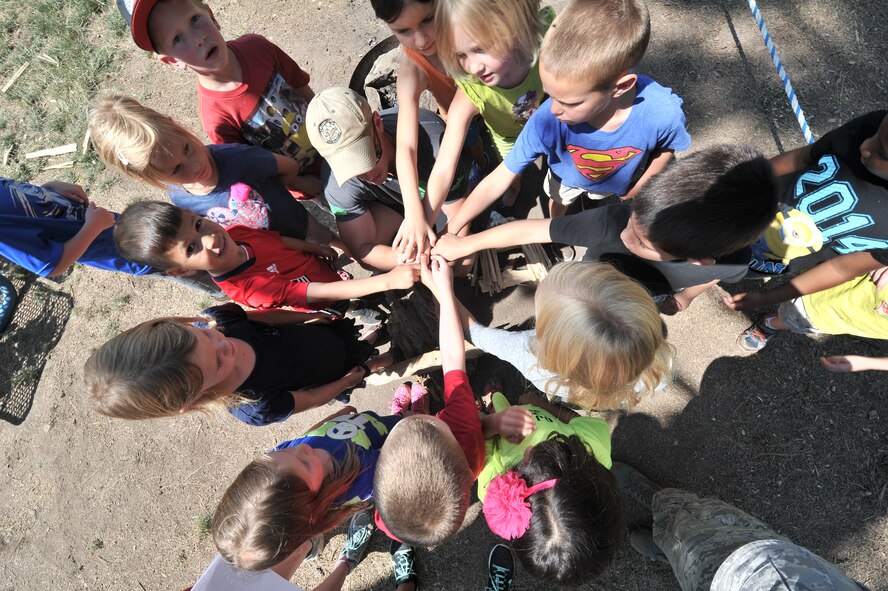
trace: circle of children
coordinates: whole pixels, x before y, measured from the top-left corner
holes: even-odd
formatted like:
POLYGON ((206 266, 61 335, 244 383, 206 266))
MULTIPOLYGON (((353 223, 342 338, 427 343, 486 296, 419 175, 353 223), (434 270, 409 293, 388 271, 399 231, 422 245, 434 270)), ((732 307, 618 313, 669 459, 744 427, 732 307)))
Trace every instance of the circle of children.
MULTIPOLYGON (((387 417, 346 407, 303 437, 283 443, 250 463, 227 489, 216 510, 211 529, 223 567, 245 586, 244 570, 281 582, 321 548, 325 532, 350 524, 341 558, 323 585, 337 590, 361 560, 375 527, 389 535, 396 586, 404 591, 417 587, 413 546, 433 546, 458 533, 475 483, 489 528, 505 540, 490 552, 488 589, 508 589, 517 557, 528 574, 559 585, 586 582, 609 567, 624 537, 623 503, 640 503, 652 509, 651 528, 629 532, 630 545, 649 559, 670 562, 682 589, 862 589, 832 565, 731 505, 655 484, 631 467, 612 462, 608 424, 578 414, 559 402, 591 410, 630 407, 669 383, 673 356, 660 314, 676 314, 714 284, 808 269, 775 289, 724 298, 729 309, 744 310, 780 303, 779 313, 764 316, 737 339, 742 349, 758 350, 779 330, 887 338, 888 233, 874 215, 888 197, 888 117, 884 110, 858 117, 809 145, 769 159, 746 145, 719 145, 676 159, 690 144, 679 96, 636 70, 650 39, 650 19, 644 0, 572 0, 559 15, 536 0, 369 0, 403 47, 396 83, 399 108, 374 113, 364 97, 338 86, 314 94, 307 73, 265 37, 251 34, 226 42, 210 7, 199 0, 118 0, 137 46, 197 75, 200 115, 210 146, 171 118, 122 95, 99 95, 90 107, 92 143, 108 166, 167 191, 171 202, 137 202, 118 215, 93 204, 76 184, 3 181, 2 255, 42 276, 62 274, 75 261, 115 271, 199 280, 204 273, 233 301, 196 316, 153 319, 121 333, 96 350, 84 366, 87 388, 98 412, 124 419, 160 418, 221 405, 242 421, 261 426, 327 403, 394 361, 374 350, 383 329, 361 335, 354 318, 375 321, 349 301, 422 281, 438 299, 445 405, 433 416, 423 386, 399 386, 387 417), (534 329, 511 332, 478 324, 454 297, 451 266, 482 250, 531 243, 586 247, 585 261, 558 263, 536 289, 534 329), (549 397, 527 395, 514 407, 498 392, 479 412, 465 372, 464 334, 475 346, 510 363, 549 397), (514 204, 524 169, 542 155, 549 166, 542 189, 550 199, 550 218, 517 220, 469 235, 469 222, 498 201, 514 204), (335 246, 375 274, 358 280, 333 267, 335 246), (335 234, 311 217, 300 200, 322 202, 337 220, 335 234), (482 122, 502 163, 490 166, 479 133, 482 122), (424 89, 436 98, 438 114, 418 106, 424 89), (592 205, 574 216, 565 213, 577 198, 592 205)), ((845 355, 822 360, 832 372, 888 368, 888 360, 845 355)))

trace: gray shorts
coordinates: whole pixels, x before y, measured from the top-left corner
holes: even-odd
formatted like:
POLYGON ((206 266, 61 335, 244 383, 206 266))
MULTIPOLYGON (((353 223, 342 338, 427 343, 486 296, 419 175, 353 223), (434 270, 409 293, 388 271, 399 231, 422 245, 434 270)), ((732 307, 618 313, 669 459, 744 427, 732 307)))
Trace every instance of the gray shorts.
POLYGON ((595 200, 602 200, 615 194, 611 193, 599 193, 568 186, 562 184, 561 179, 549 169, 544 180, 543 189, 546 195, 555 202, 563 205, 568 206, 584 195, 590 199, 595 200))
POLYGON ((778 309, 778 315, 788 329, 793 332, 801 334, 821 334, 821 331, 812 325, 804 307, 803 298, 799 297, 781 304, 778 309))
POLYGON ((774 539, 787 540, 784 536, 779 535, 765 523, 733 506, 713 498, 700 498, 695 494, 681 489, 667 488, 656 493, 653 498, 653 538, 655 543, 667 556, 677 579, 683 591, 709 591, 713 577, 721 565, 735 550, 753 541, 774 539))

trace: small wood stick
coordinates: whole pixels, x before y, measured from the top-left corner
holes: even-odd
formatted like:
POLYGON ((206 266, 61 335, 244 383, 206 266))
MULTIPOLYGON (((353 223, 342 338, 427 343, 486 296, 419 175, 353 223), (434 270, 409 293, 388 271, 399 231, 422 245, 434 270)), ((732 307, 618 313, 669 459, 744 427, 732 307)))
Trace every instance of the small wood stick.
POLYGON ((25 159, 30 159, 46 157, 59 155, 69 153, 76 152, 77 148, 77 144, 75 143, 65 145, 41 150, 25 154, 25 159))
POLYGON ((30 62, 25 62, 12 76, 0 90, 0 93, 6 93, 24 72, 29 66, 30 62))

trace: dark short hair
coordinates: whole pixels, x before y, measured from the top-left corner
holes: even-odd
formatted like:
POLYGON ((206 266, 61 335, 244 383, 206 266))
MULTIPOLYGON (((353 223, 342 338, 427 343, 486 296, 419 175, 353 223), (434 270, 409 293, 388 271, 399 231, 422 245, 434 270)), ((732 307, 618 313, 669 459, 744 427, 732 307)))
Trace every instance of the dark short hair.
POLYGON ((142 201, 129 205, 120 216, 114 226, 113 237, 120 254, 127 260, 165 270, 174 268, 166 254, 175 246, 184 217, 185 211, 170 203, 158 201, 142 201))
POLYGON ((418 3, 429 4, 434 2, 434 0, 371 0, 371 4, 375 13, 376 17, 388 23, 390 23, 398 18, 406 5, 412 1, 418 3))
POLYGON ((524 535, 513 541, 512 547, 525 568, 535 577, 563 585, 576 585, 602 573, 613 561, 621 545, 624 529, 624 520, 621 497, 614 478, 610 471, 601 465, 579 437, 554 433, 549 439, 533 447, 526 458, 515 468, 529 486, 554 478, 559 479, 553 488, 529 496, 532 516, 529 528, 524 535))
POLYGON ((749 146, 725 144, 711 147, 676 161, 646 183, 632 201, 632 208, 638 224, 653 244, 675 257, 701 259, 722 257, 754 243, 777 214, 777 182, 771 163, 757 150, 749 146))

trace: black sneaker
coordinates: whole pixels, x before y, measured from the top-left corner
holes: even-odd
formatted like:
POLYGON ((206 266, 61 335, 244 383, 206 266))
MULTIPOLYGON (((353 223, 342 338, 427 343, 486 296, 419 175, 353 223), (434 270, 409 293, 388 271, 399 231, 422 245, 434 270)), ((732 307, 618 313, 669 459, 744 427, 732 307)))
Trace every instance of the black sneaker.
POLYGON ((418 588, 418 580, 415 568, 415 553, 412 547, 396 540, 392 540, 390 546, 391 559, 394 576, 394 582, 396 588, 405 583, 410 582, 414 583, 414 590, 418 588))
POLYGON ((339 561, 347 564, 349 569, 349 574, 361 562, 364 557, 372 535, 375 529, 373 514, 370 510, 364 510, 353 515, 350 522, 347 539, 339 558, 339 561))
POLYGON ((622 494, 631 498, 647 509, 651 509, 653 496, 663 488, 658 485, 637 470, 625 464, 618 462, 613 462, 611 471, 622 494))
POLYGON ((490 552, 488 565, 489 571, 489 576, 485 591, 509 591, 513 579, 515 566, 511 550, 506 546, 502 544, 497 544, 490 552))

